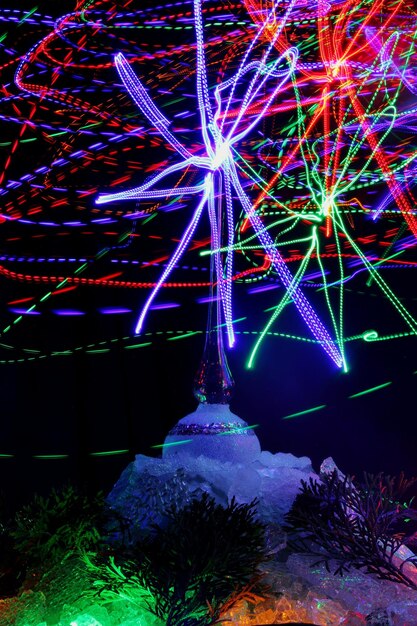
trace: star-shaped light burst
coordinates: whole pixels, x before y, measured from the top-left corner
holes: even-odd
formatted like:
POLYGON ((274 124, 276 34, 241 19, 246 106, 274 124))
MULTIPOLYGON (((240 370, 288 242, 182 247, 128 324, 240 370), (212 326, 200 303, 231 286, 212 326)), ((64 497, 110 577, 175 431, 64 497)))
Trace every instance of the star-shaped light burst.
POLYGON ((234 159, 239 142, 247 136, 269 110, 277 95, 296 69, 298 50, 294 47, 289 48, 272 62, 270 56, 295 2, 291 1, 281 18, 277 22, 275 6, 260 28, 248 48, 234 76, 217 86, 214 91, 217 110, 213 111, 209 95, 203 33, 202 0, 194 0, 194 22, 196 37, 196 86, 204 152, 204 156, 194 156, 183 146, 169 129, 170 123, 157 107, 123 55, 119 53, 115 58, 116 67, 126 89, 143 114, 183 159, 162 171, 140 186, 123 192, 100 195, 95 202, 102 204, 123 200, 146 200, 183 195, 196 195, 200 197, 191 219, 176 249, 141 311, 135 330, 137 335, 141 332, 146 315, 160 288, 164 283, 190 243, 205 208, 208 212, 211 229, 211 246, 216 274, 217 287, 221 302, 230 347, 235 341, 232 318, 232 284, 234 235, 233 196, 239 201, 259 240, 262 247, 287 291, 285 301, 292 299, 314 337, 338 367, 343 367, 343 358, 338 346, 331 337, 298 285, 299 278, 293 277, 242 185, 234 159), (202 183, 192 186, 158 189, 156 185, 166 177, 191 165, 202 171, 202 183), (272 27, 275 33, 259 61, 250 60, 251 54, 263 31, 272 27), (235 115, 227 116, 233 101, 235 108, 236 92, 243 89, 244 94, 235 115), (222 241, 222 210, 225 210, 226 242, 222 241), (249 110, 256 102, 261 111, 251 116, 249 110), (221 248, 228 250, 223 262, 221 256, 221 248))

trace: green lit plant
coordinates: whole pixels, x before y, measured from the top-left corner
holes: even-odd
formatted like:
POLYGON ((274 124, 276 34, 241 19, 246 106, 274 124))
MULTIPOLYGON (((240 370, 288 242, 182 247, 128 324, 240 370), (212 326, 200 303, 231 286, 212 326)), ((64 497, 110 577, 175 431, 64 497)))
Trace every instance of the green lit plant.
POLYGON ((324 475, 318 480, 302 481, 302 488, 286 518, 291 549, 319 557, 313 564, 323 563, 329 571, 342 574, 354 567, 375 575, 380 578, 404 584, 417 590, 417 556, 406 548, 411 545, 417 518, 417 511, 412 508, 412 501, 405 501, 405 496, 416 479, 406 480, 402 474, 398 479, 380 474, 375 476, 365 475, 364 484, 356 485, 350 477, 343 478, 335 471, 324 475))
POLYGON ((255 517, 255 503, 239 505, 234 500, 225 508, 215 503, 214 499, 204 493, 201 499, 196 499, 182 508, 174 506, 167 510, 167 522, 163 527, 155 525, 152 534, 137 542, 122 559, 113 555, 104 559, 90 558, 85 559, 96 577, 94 588, 104 600, 114 599, 118 595, 143 605, 169 626, 187 626, 212 624, 239 599, 244 597, 253 598, 255 588, 260 580, 259 566, 266 558, 264 527, 255 517))
POLYGON ((11 534, 12 530, 12 521, 5 505, 4 496, 0 494, 0 588, 0 599, 13 595, 16 593, 24 577, 24 572, 18 561, 18 556, 14 546, 14 541, 11 534))
POLYGON ((22 562, 28 567, 33 567, 46 562, 50 564, 64 559, 82 550, 90 550, 96 548, 101 541, 102 531, 105 520, 104 497, 100 494, 91 497, 81 493, 72 486, 68 486, 61 490, 53 489, 48 497, 36 495, 30 503, 22 508, 17 514, 11 533, 16 551, 19 555, 22 562))

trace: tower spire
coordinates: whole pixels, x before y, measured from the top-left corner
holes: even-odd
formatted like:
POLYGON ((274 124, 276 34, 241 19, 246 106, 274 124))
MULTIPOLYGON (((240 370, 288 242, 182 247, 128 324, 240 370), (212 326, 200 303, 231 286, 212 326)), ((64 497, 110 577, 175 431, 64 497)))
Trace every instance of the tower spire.
POLYGON ((213 296, 214 287, 210 287, 212 292, 209 305, 205 344, 199 367, 194 380, 193 392, 196 399, 203 404, 229 404, 233 394, 234 386, 234 382, 228 364, 224 346, 222 329, 220 323, 220 306, 219 295, 213 296))

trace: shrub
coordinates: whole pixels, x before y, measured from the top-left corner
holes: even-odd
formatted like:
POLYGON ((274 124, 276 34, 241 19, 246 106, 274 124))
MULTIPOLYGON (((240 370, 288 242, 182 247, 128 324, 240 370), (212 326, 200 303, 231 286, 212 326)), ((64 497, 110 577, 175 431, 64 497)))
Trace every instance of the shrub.
POLYGON ((18 556, 14 548, 14 542, 11 534, 12 528, 12 521, 5 505, 4 496, 0 494, 0 587, 0 599, 14 595, 17 591, 24 577, 24 573, 18 562, 18 556))
POLYGON ((217 621, 222 613, 243 597, 254 597, 254 590, 261 577, 258 567, 266 558, 264 527, 255 517, 255 503, 239 505, 234 500, 225 508, 217 504, 213 498, 205 493, 201 498, 193 500, 182 508, 174 505, 167 510, 167 523, 163 526, 154 525, 152 534, 139 541, 125 553, 123 559, 114 555, 103 558, 86 558, 87 562, 97 577, 94 587, 104 599, 112 599, 117 594, 145 603, 146 607, 169 626, 181 626, 206 625, 217 621))
POLYGON ((314 564, 323 563, 330 572, 333 564, 336 573, 343 574, 351 568, 363 569, 381 578, 404 584, 417 590, 417 556, 407 550, 407 544, 411 544, 417 513, 404 498, 416 479, 406 480, 402 474, 398 479, 380 474, 374 476, 366 475, 363 485, 355 485, 351 477, 341 478, 336 470, 331 473, 322 475, 321 480, 302 481, 302 488, 286 518, 287 530, 290 535, 290 545, 294 550, 317 556, 318 560, 314 564))
POLYGON ((101 542, 101 533, 105 519, 104 498, 101 494, 91 497, 81 493, 70 485, 60 490, 53 489, 48 497, 35 495, 32 501, 17 513, 11 532, 15 549, 19 554, 22 561, 29 567, 35 567, 39 564, 54 563, 64 559, 80 550, 91 550, 101 542))

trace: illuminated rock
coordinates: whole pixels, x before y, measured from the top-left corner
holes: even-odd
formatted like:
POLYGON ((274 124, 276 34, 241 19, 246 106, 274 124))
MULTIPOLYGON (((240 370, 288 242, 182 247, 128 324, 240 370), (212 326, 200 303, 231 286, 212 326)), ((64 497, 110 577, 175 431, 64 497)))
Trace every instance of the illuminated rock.
MULTIPOLYGON (((234 496, 239 503, 249 502, 258 498, 258 514, 263 521, 275 524, 282 524, 284 516, 289 510, 299 490, 301 480, 308 481, 310 477, 318 477, 312 470, 310 460, 306 457, 297 458, 293 454, 261 452, 253 461, 233 462, 203 455, 186 453, 186 444, 182 446, 172 446, 172 450, 184 450, 174 454, 165 454, 161 459, 139 455, 124 471, 108 497, 109 504, 127 518, 134 520, 137 532, 163 520, 165 508, 173 504, 185 504, 190 498, 197 497, 203 492, 207 492, 221 504, 226 505, 234 496)), ((226 440, 230 435, 204 435, 219 440, 226 440)))
POLYGON ((312 585, 317 593, 328 597, 339 602, 352 611, 356 611, 365 615, 385 611, 389 615, 401 615, 401 613, 408 618, 413 617, 411 621, 395 621, 392 623, 410 626, 417 625, 417 605, 416 592, 404 585, 385 580, 381 580, 367 573, 354 569, 343 576, 335 575, 327 571, 324 565, 310 566, 317 561, 317 557, 311 557, 299 554, 295 554, 290 556, 287 562, 288 569, 294 574, 301 577, 312 585))

